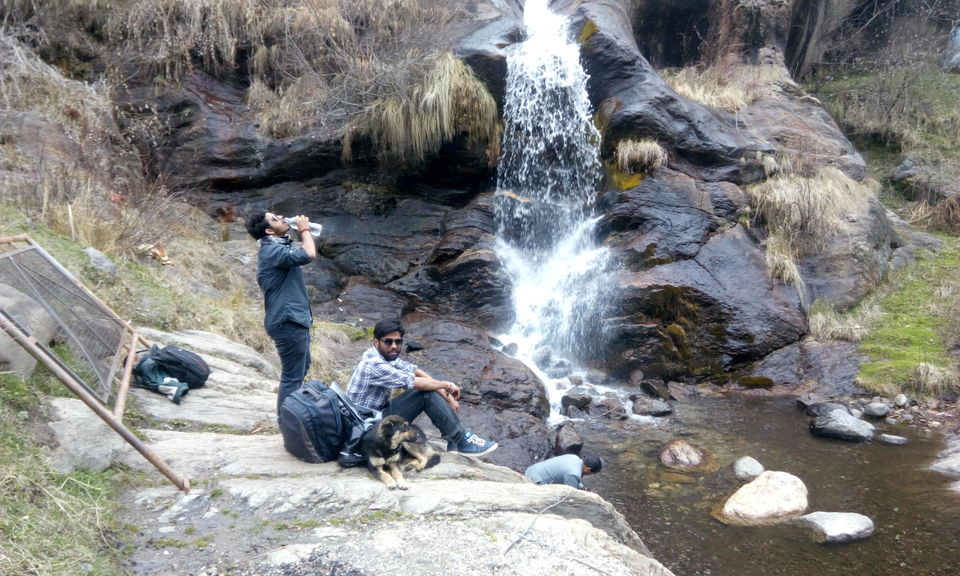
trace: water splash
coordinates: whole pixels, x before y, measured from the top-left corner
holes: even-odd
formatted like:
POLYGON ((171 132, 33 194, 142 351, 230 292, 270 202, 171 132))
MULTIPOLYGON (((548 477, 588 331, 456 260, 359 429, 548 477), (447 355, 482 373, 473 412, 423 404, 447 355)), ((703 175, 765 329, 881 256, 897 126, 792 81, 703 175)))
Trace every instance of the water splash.
MULTIPOLYGON (((517 356, 538 369, 547 380, 563 378, 587 364, 591 355, 603 342, 600 318, 610 298, 603 273, 610 265, 609 251, 595 242, 592 206, 603 177, 598 150, 600 135, 594 125, 586 89, 587 77, 579 61, 579 48, 570 37, 566 18, 548 11, 546 0, 531 0, 526 3, 525 20, 528 38, 509 54, 506 95, 504 107, 505 129, 497 183, 498 254, 513 281, 516 322, 504 339, 518 344, 517 356)), ((557 385, 548 385, 551 403, 557 406, 557 385)))

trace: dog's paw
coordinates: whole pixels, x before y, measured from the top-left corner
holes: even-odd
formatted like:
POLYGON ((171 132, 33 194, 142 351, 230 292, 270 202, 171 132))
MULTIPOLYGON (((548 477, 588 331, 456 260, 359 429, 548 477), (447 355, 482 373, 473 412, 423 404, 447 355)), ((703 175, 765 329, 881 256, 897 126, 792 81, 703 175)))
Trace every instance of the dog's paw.
POLYGON ((406 482, 402 482, 404 483, 398 483, 396 487, 402 490, 408 490, 409 486, 406 482))
MULTIPOLYGON (((399 487, 398 484, 394 483, 390 483, 392 484, 387 484, 388 488, 388 489, 393 490, 397 489, 399 487)), ((401 488, 404 489, 406 488, 401 488)))

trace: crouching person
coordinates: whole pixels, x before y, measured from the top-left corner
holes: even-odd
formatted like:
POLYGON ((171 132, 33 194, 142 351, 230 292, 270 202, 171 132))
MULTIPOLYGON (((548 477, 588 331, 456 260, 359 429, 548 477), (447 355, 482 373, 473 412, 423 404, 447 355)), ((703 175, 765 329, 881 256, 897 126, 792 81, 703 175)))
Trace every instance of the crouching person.
POLYGON ((578 455, 574 454, 565 454, 531 465, 523 474, 537 484, 565 484, 580 489, 584 489, 582 482, 582 476, 599 473, 603 466, 602 461, 599 457, 593 454, 578 455))

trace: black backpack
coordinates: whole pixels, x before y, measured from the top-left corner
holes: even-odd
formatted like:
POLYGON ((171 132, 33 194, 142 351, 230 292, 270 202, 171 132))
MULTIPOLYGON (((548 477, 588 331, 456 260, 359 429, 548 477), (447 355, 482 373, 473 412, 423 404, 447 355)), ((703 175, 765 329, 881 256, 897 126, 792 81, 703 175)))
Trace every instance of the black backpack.
POLYGON ((279 426, 284 442, 284 447, 289 453, 306 462, 319 463, 337 460, 342 466, 355 466, 365 463, 366 459, 359 453, 359 444, 364 432, 381 418, 380 412, 353 404, 334 384, 329 386, 317 380, 306 381, 297 391, 287 396, 281 404, 279 416, 279 426))
POLYGON ((197 353, 174 346, 159 347, 158 345, 152 345, 147 356, 162 370, 179 381, 187 384, 190 389, 202 387, 207 380, 210 373, 210 367, 197 353))

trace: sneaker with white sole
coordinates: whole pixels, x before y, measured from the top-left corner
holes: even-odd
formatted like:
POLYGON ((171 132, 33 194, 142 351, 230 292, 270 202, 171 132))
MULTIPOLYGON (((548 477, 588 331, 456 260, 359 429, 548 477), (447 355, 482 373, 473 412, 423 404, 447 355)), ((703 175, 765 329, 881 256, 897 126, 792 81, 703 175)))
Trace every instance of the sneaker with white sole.
POLYGON ((467 456, 479 457, 489 454, 498 448, 498 443, 492 441, 488 441, 476 435, 471 431, 467 429, 459 443, 455 444, 451 442, 448 443, 447 451, 467 456))

